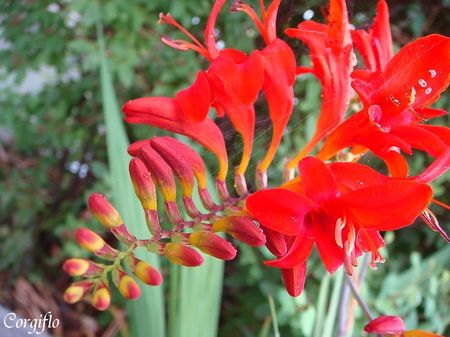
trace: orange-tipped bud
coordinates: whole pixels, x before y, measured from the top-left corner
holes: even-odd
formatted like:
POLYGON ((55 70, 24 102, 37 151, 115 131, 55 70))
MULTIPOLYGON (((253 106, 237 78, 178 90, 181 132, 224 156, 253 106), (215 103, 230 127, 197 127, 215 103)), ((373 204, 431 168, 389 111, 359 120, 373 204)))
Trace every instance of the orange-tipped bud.
POLYGON ((102 284, 98 286, 98 287, 93 294, 92 303, 95 308, 100 311, 102 311, 106 310, 109 306, 111 302, 111 295, 109 290, 106 286, 106 285, 102 283, 102 284))
POLYGON ((203 252, 207 254, 223 260, 230 260, 235 257, 237 252, 234 246, 226 240, 214 233, 205 231, 197 231, 199 232, 194 232, 189 235, 189 243, 193 246, 197 247, 203 252))
POLYGON ((132 182, 136 196, 138 197, 141 203, 144 210, 157 210, 157 198, 155 186, 150 173, 144 163, 138 158, 132 158, 129 164, 129 171, 132 182))
POLYGON ((220 219, 215 222, 212 227, 214 232, 224 232, 230 235, 234 238, 247 244, 251 246, 261 246, 265 244, 266 240, 265 236, 263 232, 256 222, 249 217, 245 216, 229 216, 220 219))
POLYGON ((201 265, 203 263, 203 259, 201 255, 194 249, 183 244, 170 242, 166 244, 163 251, 163 255, 169 260, 173 263, 189 267, 193 267, 201 265))
POLYGON ((112 228, 121 225, 123 222, 118 212, 108 201, 104 196, 98 193, 92 193, 89 197, 88 201, 89 207, 91 211, 98 221, 104 226, 108 228, 112 228))
POLYGON ((166 202, 176 202, 176 188, 175 181, 172 170, 168 164, 164 160, 154 149, 148 146, 142 148, 139 152, 139 157, 145 164, 145 165, 155 179, 155 182, 158 186, 166 202))
POLYGON ((63 269, 68 275, 73 276, 92 276, 97 275, 102 269, 98 264, 86 259, 72 258, 65 261, 63 265, 63 269))
POLYGON ((156 286, 162 283, 163 279, 161 275, 158 270, 151 265, 144 261, 138 259, 134 257, 129 257, 131 258, 127 260, 128 264, 135 275, 138 278, 145 283, 152 286, 156 286))
POLYGON ((70 304, 73 304, 81 300, 87 293, 90 289, 92 285, 92 281, 81 281, 71 284, 65 291, 63 297, 64 301, 70 304))
POLYGON ((117 255, 117 251, 112 248, 98 235, 94 232, 87 228, 81 227, 76 232, 76 239, 79 245, 86 250, 100 257, 107 259, 113 259, 117 255))
POLYGON ((133 300, 138 298, 140 296, 141 292, 139 285, 136 282, 132 277, 124 273, 123 273, 120 278, 118 285, 118 287, 119 291, 124 298, 133 300))

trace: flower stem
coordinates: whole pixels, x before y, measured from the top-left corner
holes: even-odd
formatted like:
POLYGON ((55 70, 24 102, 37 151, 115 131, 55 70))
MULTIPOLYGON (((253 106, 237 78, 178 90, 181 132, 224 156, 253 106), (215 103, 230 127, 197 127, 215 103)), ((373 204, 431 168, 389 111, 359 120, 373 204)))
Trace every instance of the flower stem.
POLYGON ((346 275, 346 281, 349 286, 353 296, 356 300, 365 315, 369 320, 373 320, 375 318, 366 304, 360 295, 353 281, 349 275, 346 275))

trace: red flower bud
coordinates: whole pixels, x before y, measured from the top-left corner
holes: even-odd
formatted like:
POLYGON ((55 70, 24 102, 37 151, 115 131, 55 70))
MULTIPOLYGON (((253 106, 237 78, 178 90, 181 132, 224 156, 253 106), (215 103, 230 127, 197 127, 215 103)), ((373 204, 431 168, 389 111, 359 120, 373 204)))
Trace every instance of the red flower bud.
POLYGON ((94 232, 86 228, 82 227, 76 231, 76 239, 79 245, 86 250, 100 257, 107 259, 114 259, 117 254, 117 251, 111 247, 98 235, 94 232))
POLYGON ((105 284, 101 283, 94 292, 93 294, 92 303, 95 308, 100 311, 102 311, 106 310, 109 306, 111 302, 111 295, 109 290, 105 284))
POLYGON ((73 276, 85 276, 89 277, 91 276, 98 275, 102 268, 95 263, 89 260, 85 259, 72 258, 65 261, 63 265, 63 269, 68 275, 73 276))
POLYGON ((266 242, 266 246, 272 254, 278 257, 285 255, 287 251, 287 247, 286 240, 284 235, 280 233, 264 227, 262 227, 264 233, 267 241, 266 242))
POLYGON ((93 283, 90 281, 79 281, 81 282, 77 282, 73 283, 65 290, 63 298, 66 303, 72 304, 76 303, 84 297, 90 289, 93 283))
POLYGON ((218 235, 211 232, 201 231, 197 231, 199 232, 194 232, 189 235, 189 243, 193 246, 197 247, 203 252, 207 254, 223 260, 229 260, 233 259, 236 255, 237 251, 233 245, 218 235))
POLYGON ((140 296, 141 292, 139 285, 136 282, 132 277, 124 273, 121 273, 119 281, 118 286, 119 291, 124 298, 131 299, 133 300, 138 298, 140 296))
POLYGON ((130 257, 127 261, 130 268, 133 272, 135 276, 145 283, 152 286, 156 286, 162 283, 163 279, 161 275, 158 270, 146 262, 138 259, 134 257, 130 257))
POLYGON ((251 246, 260 246, 265 244, 266 240, 264 233, 258 225, 257 222, 246 216, 230 216, 219 219, 215 222, 212 227, 214 232, 224 232, 230 235, 234 238, 247 244, 251 246))
POLYGON ((163 255, 173 263, 189 267, 193 267, 201 265, 203 263, 203 259, 201 255, 194 249, 183 244, 171 242, 166 244, 163 251, 163 255))
POLYGON ((108 228, 116 227, 123 223, 123 222, 118 212, 108 201, 104 196, 98 193, 92 193, 89 197, 88 201, 89 207, 91 211, 98 221, 104 226, 108 228))
POLYGON ((405 330, 405 325, 401 318, 397 316, 380 316, 375 319, 371 321, 364 327, 364 331, 368 333, 381 334, 398 335, 402 334, 405 330))
POLYGON ((129 164, 129 171, 132 182, 136 196, 138 197, 141 203, 144 210, 157 210, 157 198, 155 186, 150 173, 144 163, 138 158, 132 158, 129 164))

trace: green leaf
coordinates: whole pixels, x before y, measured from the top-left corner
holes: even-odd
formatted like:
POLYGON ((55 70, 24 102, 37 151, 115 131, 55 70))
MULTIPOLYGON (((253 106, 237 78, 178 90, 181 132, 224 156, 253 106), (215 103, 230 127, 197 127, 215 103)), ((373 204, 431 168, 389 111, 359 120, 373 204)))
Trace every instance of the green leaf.
MULTIPOLYGON (((134 193, 132 185, 128 176, 128 167, 129 157, 127 153, 127 147, 129 143, 121 117, 116 96, 114 91, 105 51, 105 42, 100 24, 97 29, 98 33, 99 53, 101 65, 100 72, 101 80, 103 108, 105 121, 109 164, 111 173, 114 202, 131 232, 138 237, 145 237, 149 235, 144 219, 143 212, 134 193)), ((150 287, 143 284, 140 299, 129 303, 128 307, 129 319, 131 327, 131 336, 135 337, 160 336, 165 337, 164 310, 162 287, 150 287)), ((137 257, 147 261, 159 269, 159 261, 157 257, 144 252, 138 252, 137 257)))

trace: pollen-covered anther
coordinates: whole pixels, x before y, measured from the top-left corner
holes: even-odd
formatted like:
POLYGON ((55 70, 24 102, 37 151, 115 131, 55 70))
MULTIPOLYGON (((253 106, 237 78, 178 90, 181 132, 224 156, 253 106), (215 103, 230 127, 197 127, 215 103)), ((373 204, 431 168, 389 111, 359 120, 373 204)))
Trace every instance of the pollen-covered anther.
POLYGON ((101 283, 93 293, 92 302, 93 305, 97 310, 102 311, 106 310, 109 306, 111 302, 111 295, 109 290, 107 286, 103 283, 101 283))
POLYGON ((165 245, 163 250, 163 254, 167 259, 173 263, 189 267, 193 267, 201 265, 203 263, 203 259, 201 255, 194 249, 184 244, 175 242, 170 242, 165 245))
POLYGON ((189 243, 193 246, 197 247, 203 252, 207 254, 223 260, 230 260, 235 257, 237 252, 233 245, 226 240, 214 233, 205 231, 198 231, 190 234, 189 237, 189 243))
POLYGON ((346 219, 345 217, 343 218, 339 218, 336 220, 335 227, 335 241, 337 245, 341 248, 343 248, 342 235, 342 231, 346 224, 346 219))
POLYGON ((221 218, 214 222, 212 228, 214 232, 224 232, 230 235, 234 238, 247 244, 251 246, 263 246, 266 242, 266 238, 262 230, 259 226, 258 223, 251 218, 247 216, 230 216, 221 218))
POLYGON ((123 222, 118 212, 109 202, 104 196, 98 193, 93 193, 89 196, 88 203, 89 207, 92 213, 100 223, 104 226, 108 228, 112 228, 121 225, 123 222))
POLYGON ((92 276, 97 275, 101 272, 102 268, 101 266, 87 259, 72 258, 66 260, 63 265, 63 269, 68 275, 73 276, 84 276, 88 277, 92 276))
POLYGON ((420 217, 430 229, 438 233, 449 243, 450 243, 450 238, 443 228, 440 225, 436 217, 432 211, 427 208, 421 213, 420 217))

